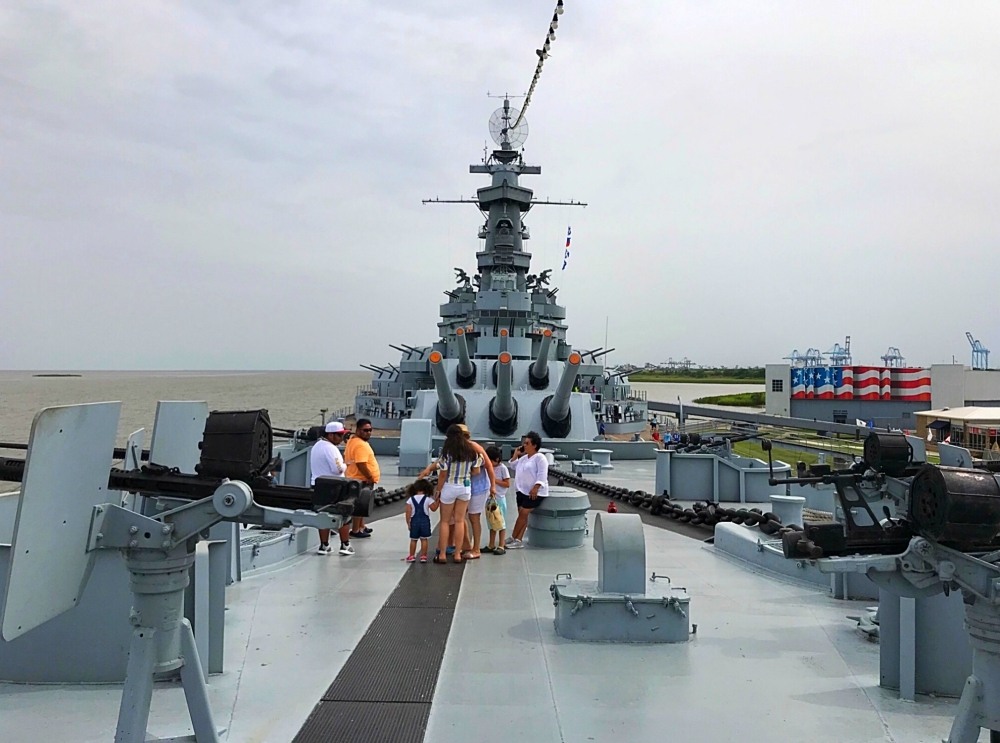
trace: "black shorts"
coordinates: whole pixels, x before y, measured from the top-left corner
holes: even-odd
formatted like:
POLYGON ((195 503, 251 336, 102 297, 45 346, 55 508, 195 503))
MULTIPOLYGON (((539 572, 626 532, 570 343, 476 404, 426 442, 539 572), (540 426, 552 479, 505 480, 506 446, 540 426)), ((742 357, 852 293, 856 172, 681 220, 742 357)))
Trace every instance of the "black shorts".
POLYGON ((539 497, 533 499, 527 494, 517 491, 516 498, 516 503, 519 508, 523 508, 531 510, 541 505, 543 498, 539 497))

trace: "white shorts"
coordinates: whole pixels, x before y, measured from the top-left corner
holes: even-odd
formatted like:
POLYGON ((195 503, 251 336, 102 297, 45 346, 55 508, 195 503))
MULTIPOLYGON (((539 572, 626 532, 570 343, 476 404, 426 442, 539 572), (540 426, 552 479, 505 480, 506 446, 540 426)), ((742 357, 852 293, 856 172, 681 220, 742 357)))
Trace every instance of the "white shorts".
POLYGON ((469 487, 461 484, 453 483, 444 483, 441 492, 440 502, 445 505, 454 504, 457 500, 469 501, 471 497, 471 491, 469 487))
POLYGON ((468 510, 469 515, 475 515, 482 514, 485 509, 485 505, 489 495, 489 490, 474 494, 472 493, 468 510))

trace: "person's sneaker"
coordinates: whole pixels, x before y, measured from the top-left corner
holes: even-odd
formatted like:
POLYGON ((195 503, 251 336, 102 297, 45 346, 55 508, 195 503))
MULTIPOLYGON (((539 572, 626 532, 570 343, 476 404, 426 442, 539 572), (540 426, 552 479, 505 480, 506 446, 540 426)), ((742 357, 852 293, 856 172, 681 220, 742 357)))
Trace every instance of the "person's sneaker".
POLYGON ((362 531, 367 534, 370 534, 374 531, 369 527, 365 527, 362 531))
POLYGON ((325 555, 329 555, 333 553, 333 549, 331 545, 327 544, 321 544, 318 550, 318 554, 325 555))
POLYGON ((348 533, 350 537, 360 539, 366 538, 370 538, 372 534, 362 531, 356 532, 352 531, 348 533))
POLYGON ((521 540, 514 539, 507 545, 507 549, 517 549, 525 547, 521 540))
POLYGON ((350 556, 355 554, 353 547, 349 544, 340 546, 339 553, 342 556, 350 556))
POLYGON ((518 540, 516 540, 511 537, 507 537, 505 541, 505 545, 508 546, 518 540))
POLYGON ((405 562, 410 563, 412 563, 416 561, 416 559, 414 555, 409 555, 405 558, 405 562))

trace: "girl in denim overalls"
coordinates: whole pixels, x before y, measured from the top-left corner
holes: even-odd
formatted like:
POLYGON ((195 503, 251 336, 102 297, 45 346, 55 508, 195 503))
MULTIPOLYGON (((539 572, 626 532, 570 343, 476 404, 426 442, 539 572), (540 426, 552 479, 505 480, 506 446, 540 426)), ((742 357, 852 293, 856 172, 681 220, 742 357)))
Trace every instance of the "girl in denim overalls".
POLYGON ((420 540, 421 546, 420 563, 426 563, 428 554, 428 540, 431 535, 431 530, 430 512, 438 510, 439 505, 433 494, 434 487, 427 479, 418 479, 407 488, 408 498, 405 505, 405 511, 406 521, 410 536, 410 546, 406 562, 411 563, 417 561, 415 556, 417 540, 420 540))

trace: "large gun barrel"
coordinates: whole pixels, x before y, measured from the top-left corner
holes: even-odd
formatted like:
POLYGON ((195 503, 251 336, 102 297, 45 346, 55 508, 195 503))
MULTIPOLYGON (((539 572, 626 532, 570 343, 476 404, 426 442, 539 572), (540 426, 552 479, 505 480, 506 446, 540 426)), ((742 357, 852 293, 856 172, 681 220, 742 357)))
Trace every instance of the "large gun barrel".
POLYGON ((456 372, 456 380, 459 386, 464 389, 472 388, 476 381, 476 367, 471 360, 466 336, 465 329, 460 327, 456 331, 458 354, 459 361, 456 372))
POLYGON ((536 358, 529 368, 529 383, 533 389, 543 389, 547 388, 549 383, 548 364, 548 354, 552 339, 552 331, 546 328, 543 332, 538 354, 536 358))
POLYGON ((509 435, 517 429, 517 403, 512 394, 512 356, 507 352, 500 352, 497 364, 497 394, 489 404, 489 413, 490 429, 497 434, 503 436, 509 435))
POLYGON ((543 429, 548 436, 554 438, 564 438, 569 434, 572 424, 569 404, 571 395, 577 378, 577 373, 582 360, 580 354, 576 352, 572 352, 566 361, 562 376, 554 394, 547 397, 542 401, 541 414, 543 429))
POLYGON ((434 379, 438 400, 436 411, 436 426, 443 434, 451 424, 464 422, 465 414, 465 407, 464 400, 453 392, 449 383, 443 363, 443 358, 440 352, 434 351, 429 355, 429 364, 431 373, 434 379))
POLYGON ((509 334, 508 329, 504 328, 499 331, 500 340, 499 345, 499 350, 501 353, 508 351, 508 338, 509 334))

